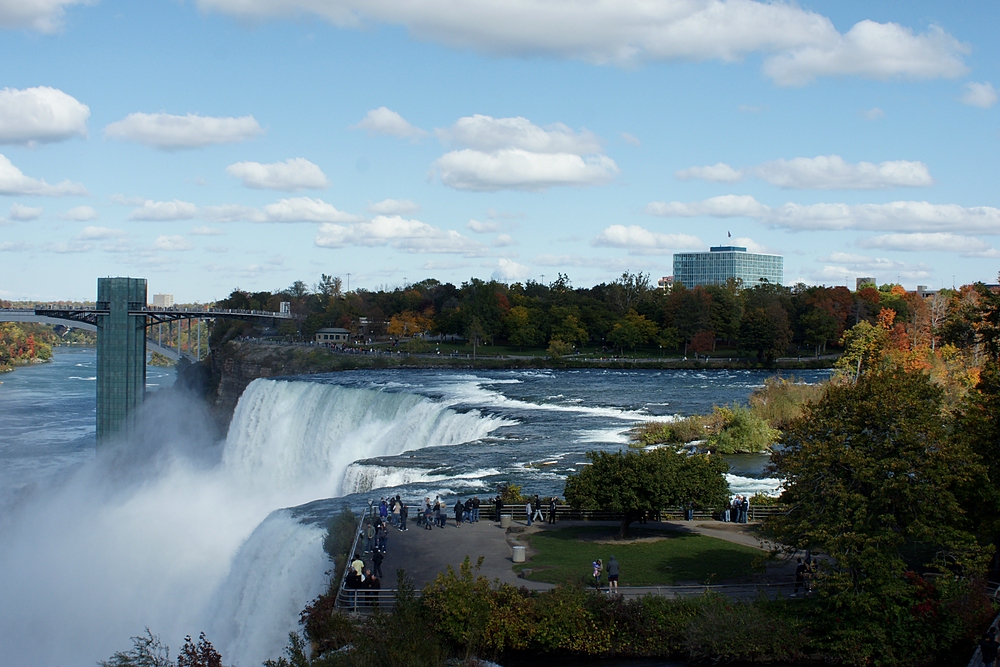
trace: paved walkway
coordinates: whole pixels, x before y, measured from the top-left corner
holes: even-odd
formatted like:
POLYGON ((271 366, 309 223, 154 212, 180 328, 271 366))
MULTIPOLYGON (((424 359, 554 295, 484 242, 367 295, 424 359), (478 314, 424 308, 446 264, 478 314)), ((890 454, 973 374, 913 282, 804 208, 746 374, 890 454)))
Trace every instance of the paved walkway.
MULTIPOLYGON (((519 578, 512 569, 512 545, 526 546, 529 562, 534 553, 525 536, 553 528, 607 526, 610 530, 620 525, 613 521, 561 521, 553 526, 537 522, 528 528, 523 521, 516 522, 510 531, 501 529, 497 523, 484 519, 477 523, 464 523, 457 528, 452 517, 444 528, 425 529, 410 522, 406 533, 390 527, 385 560, 383 566, 382 588, 396 588, 397 569, 403 568, 418 589, 431 582, 450 564, 457 572, 465 556, 469 556, 474 566, 480 556, 484 557, 481 574, 491 580, 498 579, 503 582, 538 590, 550 589, 552 585, 519 578)), ((755 548, 762 548, 762 543, 755 534, 757 523, 739 524, 710 521, 663 521, 640 525, 644 529, 700 534, 755 548)), ((779 561, 768 566, 767 580, 790 582, 794 575, 795 563, 779 561)), ((370 563, 370 555, 364 554, 365 562, 370 563)), ((633 524, 633 528, 639 528, 640 524, 633 524)))

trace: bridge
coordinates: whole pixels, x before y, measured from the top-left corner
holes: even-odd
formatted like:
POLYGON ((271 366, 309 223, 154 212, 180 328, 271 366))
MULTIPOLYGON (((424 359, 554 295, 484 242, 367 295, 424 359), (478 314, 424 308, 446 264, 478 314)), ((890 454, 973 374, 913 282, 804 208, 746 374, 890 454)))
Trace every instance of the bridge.
POLYGON ((128 434, 132 429, 134 413, 144 400, 146 381, 146 353, 150 349, 174 360, 184 357, 192 361, 201 360, 201 320, 238 319, 273 326, 282 320, 291 320, 294 316, 287 312, 254 311, 205 308, 195 309, 156 308, 147 306, 147 286, 144 278, 110 277, 98 279, 98 296, 94 308, 62 308, 0 309, 0 322, 32 322, 73 327, 97 332, 97 436, 99 444, 120 433, 128 434), (196 354, 190 355, 191 324, 198 321, 196 354), (168 342, 172 337, 176 328, 176 349, 163 344, 162 329, 165 323, 168 328, 168 342), (184 353, 181 343, 182 323, 188 321, 188 353, 184 353), (150 339, 147 328, 157 325, 159 336, 154 340, 150 339))

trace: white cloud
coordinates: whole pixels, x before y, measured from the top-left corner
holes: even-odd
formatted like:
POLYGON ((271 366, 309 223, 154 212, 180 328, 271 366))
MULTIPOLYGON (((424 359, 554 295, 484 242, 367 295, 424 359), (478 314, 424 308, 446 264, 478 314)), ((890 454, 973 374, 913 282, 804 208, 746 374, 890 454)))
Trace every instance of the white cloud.
POLYGON ((579 186, 607 184, 620 171, 612 159, 600 153, 602 149, 600 138, 588 131, 576 132, 562 123, 540 127, 521 117, 496 119, 482 114, 459 119, 451 128, 437 132, 443 142, 465 146, 463 150, 454 150, 438 158, 433 165, 444 185, 462 190, 493 191, 507 189, 537 191, 556 186, 579 186))
POLYGON ((68 242, 58 242, 49 244, 46 248, 51 252, 62 254, 89 252, 95 246, 91 243, 75 240, 68 242))
POLYGON ((125 237, 128 233, 124 230, 98 226, 86 226, 75 238, 80 241, 103 240, 125 237))
POLYGON ((996 257, 1000 255, 988 242, 976 237, 940 232, 935 233, 905 233, 887 234, 860 240, 857 244, 862 247, 915 252, 956 252, 967 257, 996 257))
POLYGON ((494 247, 506 247, 510 246, 517 245, 517 241, 516 241, 508 234, 501 234, 496 237, 493 243, 494 247))
POLYGON ((557 186, 574 186, 601 185, 611 182, 619 170, 614 161, 603 155, 583 157, 577 155, 534 153, 519 149, 508 149, 488 154, 468 149, 446 153, 434 163, 443 184, 459 190, 494 191, 506 189, 537 191, 557 186))
POLYGON ((28 249, 28 246, 22 242, 17 242, 5 241, 0 243, 0 252, 17 252, 28 249))
POLYGON ((967 105, 974 106, 985 109, 993 106, 998 100, 998 95, 992 84, 988 82, 979 83, 975 82, 970 82, 965 85, 965 92, 962 98, 962 102, 967 105))
POLYGON ((869 162, 849 163, 838 155, 807 158, 781 159, 737 170, 725 163, 702 167, 693 167, 676 172, 675 177, 682 179, 700 179, 715 182, 736 182, 748 176, 757 177, 775 186, 791 189, 880 189, 892 187, 926 187, 934 184, 925 163, 901 160, 874 164, 869 162))
POLYGON ((743 173, 727 164, 721 162, 714 165, 699 167, 692 167, 675 172, 675 177, 682 180, 695 179, 705 180, 713 182, 735 182, 740 180, 744 177, 743 173))
POLYGON ((641 142, 638 138, 631 134, 627 132, 620 132, 620 136, 623 141, 628 144, 635 147, 641 147, 641 142))
POLYGON ((390 215, 403 215, 415 213, 421 210, 420 205, 410 200, 386 199, 376 203, 370 204, 367 208, 368 211, 375 214, 390 215))
POLYGON ((842 35, 828 18, 790 3, 749 0, 695 0, 655 3, 524 0, 514 3, 504 0, 484 0, 474 3, 452 0, 431 3, 409 0, 197 0, 200 8, 251 19, 315 14, 338 26, 356 29, 371 22, 404 26, 418 39, 492 55, 549 56, 578 59, 593 63, 627 65, 648 61, 675 60, 718 60, 737 63, 753 52, 765 55, 764 72, 781 85, 800 85, 820 76, 854 75, 877 79, 955 77, 967 70, 962 58, 970 49, 936 26, 919 35, 899 24, 861 21, 842 35))
POLYGON ((470 219, 466 226, 466 228, 477 233, 485 234, 498 232, 507 229, 508 225, 505 221, 493 219, 485 221, 481 221, 474 219, 470 219))
POLYGON ((227 173, 241 180, 244 186, 256 189, 269 189, 287 191, 298 191, 304 189, 322 189, 328 187, 329 183, 326 176, 317 165, 303 158, 292 158, 282 162, 264 164, 257 162, 241 162, 230 165, 226 169, 227 173))
POLYGON ((531 269, 510 259, 500 258, 493 272, 491 277, 495 280, 506 282, 515 282, 525 280, 531 276, 531 269))
POLYGON ((879 107, 874 107, 874 108, 867 110, 862 113, 866 120, 872 121, 877 120, 885 116, 885 112, 879 107))
POLYGON ((480 256, 487 253, 485 246, 452 230, 444 230, 417 220, 405 219, 399 216, 378 216, 371 220, 350 225, 330 224, 322 224, 314 241, 318 247, 338 248, 350 246, 389 246, 406 252, 425 253, 448 253, 463 254, 467 256, 480 256))
POLYGON ((685 234, 666 234, 651 231, 637 225, 626 226, 622 225, 611 225, 605 229, 592 241, 592 245, 599 247, 611 247, 628 249, 630 254, 643 255, 667 254, 679 249, 701 249, 706 246, 700 239, 694 236, 685 234))
POLYGON ((195 247, 189 241, 182 236, 178 235, 159 235, 154 243, 154 249, 162 251, 186 251, 191 250, 195 247))
MULTIPOLYGON (((11 88, 0 89, 0 143, 11 144, 29 144, 62 141, 76 136, 87 137, 86 122, 90 115, 89 108, 63 91, 49 87, 35 87, 20 90, 11 88)), ((0 17, 4 3, 0 1, 0 17)))
POLYGON ((846 34, 829 35, 828 39, 780 54, 769 59, 764 66, 764 72, 781 85, 803 85, 821 76, 855 75, 882 80, 902 78, 912 79, 954 78, 968 71, 962 57, 971 50, 939 27, 933 26, 925 33, 917 35, 911 29, 892 23, 878 23, 867 19, 855 24, 846 34))
POLYGON ((747 237, 737 237, 729 240, 726 245, 733 245, 747 248, 748 252, 762 254, 781 254, 781 253, 755 241, 751 238, 747 237))
POLYGON ((436 131, 442 141, 460 145, 478 151, 487 152, 511 148, 539 153, 587 155, 601 152, 602 146, 600 139, 590 131, 575 132, 565 124, 555 123, 542 128, 523 117, 497 118, 480 114, 461 118, 450 128, 436 131))
POLYGON ((52 33, 58 31, 63 23, 66 8, 80 4, 89 4, 91 0, 7 0, 0 3, 0 28, 13 29, 25 28, 44 33, 52 33))
POLYGON ((68 196, 86 195, 88 190, 80 183, 73 183, 67 180, 52 186, 43 180, 31 178, 25 175, 16 167, 10 161, 6 156, 0 154, 0 195, 68 196))
POLYGON ((842 279, 849 276, 869 275, 882 276, 893 279, 897 277, 911 279, 921 279, 929 277, 931 273, 930 268, 923 264, 910 264, 886 258, 876 257, 840 252, 833 252, 828 256, 822 258, 818 261, 842 266, 834 266, 826 265, 815 275, 824 278, 842 279))
POLYGON ((242 142, 258 136, 263 130, 253 116, 233 117, 208 117, 190 113, 184 116, 161 113, 132 113, 122 120, 111 123, 104 128, 105 137, 136 142, 147 146, 167 150, 204 147, 209 145, 242 142))
POLYGON ((749 217, 772 227, 800 230, 839 230, 852 229, 877 231, 930 232, 960 232, 1000 235, 1000 209, 986 206, 969 207, 953 204, 932 204, 925 201, 899 201, 882 204, 821 204, 804 205, 789 203, 773 208, 760 203, 750 196, 727 195, 698 202, 652 202, 646 206, 645 213, 666 217, 749 217))
POLYGON ((534 263, 541 266, 558 267, 596 268, 611 271, 633 270, 637 261, 633 258, 605 257, 586 257, 574 254, 562 255, 544 254, 536 257, 534 263))
POLYGON ((645 213, 665 217, 698 217, 702 216, 719 217, 745 217, 758 218, 763 216, 770 209, 748 195, 722 195, 699 202, 686 203, 678 202, 652 202, 645 207, 645 213))
POLYGON ((159 202, 150 200, 145 200, 141 207, 134 210, 129 214, 128 219, 135 221, 161 221, 186 220, 194 218, 198 212, 197 206, 192 203, 176 200, 159 202))
POLYGON ((228 205, 207 207, 202 211, 207 219, 220 222, 246 221, 264 223, 269 222, 284 223, 289 222, 349 223, 362 221, 363 217, 340 211, 330 204, 320 199, 304 197, 296 197, 279 200, 262 208, 257 208, 238 205, 228 205))
POLYGON ((11 219, 21 221, 29 221, 39 218, 44 212, 43 208, 39 207, 29 207, 15 202, 10 208, 9 215, 11 219))
POLYGON ((198 236, 218 236, 223 235, 226 233, 219 229, 213 228, 206 226, 193 227, 189 235, 198 236))
POLYGON ((81 205, 70 209, 60 215, 60 218, 67 220, 80 221, 88 221, 96 219, 99 217, 98 212, 92 207, 85 205, 81 205))
POLYGON ((368 111, 364 119, 351 126, 352 129, 364 129, 369 136, 384 135, 415 139, 428 135, 426 131, 412 125, 396 112, 383 106, 375 109, 368 111))

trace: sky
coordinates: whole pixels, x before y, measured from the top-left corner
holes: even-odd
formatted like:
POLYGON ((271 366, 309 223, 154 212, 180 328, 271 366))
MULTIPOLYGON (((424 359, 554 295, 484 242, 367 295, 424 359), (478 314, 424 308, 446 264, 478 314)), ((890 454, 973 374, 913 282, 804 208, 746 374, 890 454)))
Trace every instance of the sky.
POLYGON ((235 289, 272 290, 334 274, 354 288, 392 288, 428 278, 460 283, 471 278, 551 282, 562 272, 578 287, 612 280, 625 271, 670 276, 673 254, 727 244, 784 256, 785 284, 854 285, 857 277, 938 288, 978 281, 995 284, 1000 263, 1000 138, 998 8, 995 2, 666 0, 0 0, 0 299, 94 299, 99 275, 147 277, 150 293, 172 293, 179 302, 209 302, 235 289))

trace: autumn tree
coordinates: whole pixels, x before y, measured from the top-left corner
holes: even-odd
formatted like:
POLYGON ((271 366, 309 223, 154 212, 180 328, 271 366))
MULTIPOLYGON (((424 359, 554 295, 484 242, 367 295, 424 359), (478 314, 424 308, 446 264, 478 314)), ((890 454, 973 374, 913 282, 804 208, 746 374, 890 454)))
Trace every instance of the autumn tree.
POLYGON ((620 320, 615 324, 608 336, 608 341, 623 351, 626 346, 632 349, 656 337, 659 331, 655 323, 647 320, 645 316, 639 314, 632 309, 620 320))

